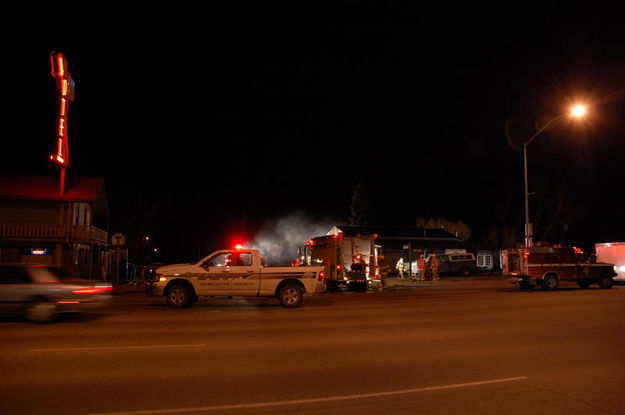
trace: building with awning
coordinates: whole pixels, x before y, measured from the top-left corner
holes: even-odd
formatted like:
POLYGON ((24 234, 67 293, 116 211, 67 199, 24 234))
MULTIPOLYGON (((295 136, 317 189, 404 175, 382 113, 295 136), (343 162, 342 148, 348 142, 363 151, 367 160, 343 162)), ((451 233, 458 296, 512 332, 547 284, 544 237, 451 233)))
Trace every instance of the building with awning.
POLYGON ((65 190, 61 195, 59 177, 0 175, 0 263, 36 263, 59 267, 68 275, 99 277, 104 270, 109 221, 109 212, 104 180, 100 178, 86 177, 72 177, 67 181, 65 190))

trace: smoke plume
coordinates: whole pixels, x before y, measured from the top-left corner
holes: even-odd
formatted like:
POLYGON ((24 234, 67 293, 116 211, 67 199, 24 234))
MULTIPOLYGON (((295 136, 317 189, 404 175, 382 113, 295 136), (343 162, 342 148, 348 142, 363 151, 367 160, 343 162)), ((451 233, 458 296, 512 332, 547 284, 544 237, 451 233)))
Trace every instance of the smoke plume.
POLYGON ((300 211, 289 214, 285 217, 267 223, 254 238, 251 244, 253 248, 260 249, 262 256, 267 258, 269 265, 288 265, 292 263, 296 257, 298 252, 298 248, 305 245, 307 240, 313 237, 325 235, 337 222, 331 219, 316 220, 309 217, 305 212, 300 211))

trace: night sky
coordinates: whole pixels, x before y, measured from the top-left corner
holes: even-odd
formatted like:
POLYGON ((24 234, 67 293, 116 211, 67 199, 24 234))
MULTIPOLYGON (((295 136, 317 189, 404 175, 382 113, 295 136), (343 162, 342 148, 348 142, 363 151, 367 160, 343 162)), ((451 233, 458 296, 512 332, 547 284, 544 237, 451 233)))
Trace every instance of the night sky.
POLYGON ((105 178, 110 209, 110 233, 121 232, 130 236, 151 235, 163 261, 186 259, 241 239, 249 239, 269 222, 298 211, 314 221, 348 223, 352 193, 362 181, 373 210, 372 225, 413 225, 418 217, 442 217, 471 225, 474 243, 482 243, 493 227, 514 229, 519 243, 523 238, 523 159, 518 147, 546 120, 580 101, 590 106, 587 119, 561 122, 541 135, 528 148, 532 216, 537 222, 537 239, 587 246, 599 241, 625 240, 622 184, 625 177, 625 33, 612 11, 571 13, 568 6, 542 6, 540 11, 520 14, 512 10, 448 10, 436 7, 407 9, 370 2, 348 2, 328 10, 278 9, 234 10, 160 10, 111 13, 108 19, 69 25, 60 37, 51 32, 13 43, 4 55, 13 75, 4 82, 14 103, 4 123, 2 174, 59 174, 47 157, 55 147, 56 92, 48 58, 51 51, 63 51, 76 84, 76 101, 70 105, 69 132, 71 165, 67 176, 92 176, 105 178))

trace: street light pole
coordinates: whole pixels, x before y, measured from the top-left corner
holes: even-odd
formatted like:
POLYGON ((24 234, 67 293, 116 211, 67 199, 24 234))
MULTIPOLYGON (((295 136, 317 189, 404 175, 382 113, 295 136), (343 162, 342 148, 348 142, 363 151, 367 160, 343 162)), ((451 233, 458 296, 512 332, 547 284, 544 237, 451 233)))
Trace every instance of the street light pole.
POLYGON ((531 231, 530 229, 529 214, 529 202, 528 179, 527 156, 527 146, 550 125, 564 116, 564 114, 560 114, 549 121, 532 136, 528 140, 523 142, 524 168, 524 188, 525 210, 525 247, 531 247, 533 243, 533 226, 531 231))
MULTIPOLYGON (((533 225, 530 231, 529 212, 529 202, 528 179, 527 156, 527 146, 554 122, 564 117, 566 114, 563 113, 556 116, 549 121, 542 127, 531 137, 527 140, 523 142, 524 168, 524 188, 525 210, 525 246, 529 248, 533 243, 533 225)), ((584 115, 586 111, 585 107, 581 105, 578 105, 573 108, 571 113, 574 117, 578 118, 584 115)))
POLYGON ((531 247, 532 243, 531 244, 533 233, 529 229, 529 203, 528 184, 527 161, 527 142, 523 142, 524 169, 524 191, 525 213, 525 247, 531 247))

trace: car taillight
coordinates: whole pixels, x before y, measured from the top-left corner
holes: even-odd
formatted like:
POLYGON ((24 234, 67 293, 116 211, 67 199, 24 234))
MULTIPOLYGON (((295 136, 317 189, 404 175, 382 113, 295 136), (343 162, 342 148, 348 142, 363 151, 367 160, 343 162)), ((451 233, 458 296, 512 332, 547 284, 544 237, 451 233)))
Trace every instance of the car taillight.
POLYGON ((325 281, 325 271, 321 271, 318 275, 318 281, 325 281))
POLYGON ((91 288, 85 288, 77 289, 72 291, 73 294, 96 294, 106 292, 111 292, 112 290, 112 286, 110 285, 106 285, 104 286, 98 286, 91 288))
POLYGON ((86 288, 82 289, 77 289, 72 291, 73 294, 94 294, 100 292, 100 290, 95 288, 86 288))

